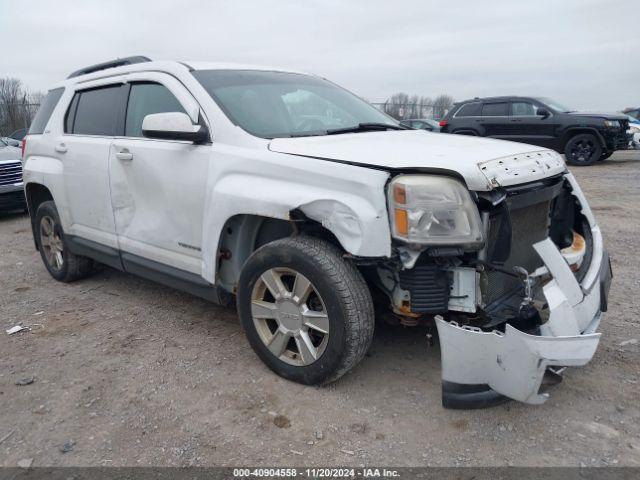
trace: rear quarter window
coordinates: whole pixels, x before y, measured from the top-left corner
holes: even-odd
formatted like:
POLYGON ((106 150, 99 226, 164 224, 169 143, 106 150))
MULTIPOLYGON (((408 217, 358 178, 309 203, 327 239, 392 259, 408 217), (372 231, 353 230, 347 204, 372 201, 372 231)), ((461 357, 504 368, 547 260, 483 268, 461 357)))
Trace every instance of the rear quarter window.
POLYGON ((63 87, 51 90, 47 94, 36 114, 33 120, 28 133, 31 134, 41 134, 43 133, 50 118, 64 91, 63 87))
POLYGON ((481 114, 481 103, 469 103, 464 105, 456 112, 455 117, 459 117, 480 116, 481 114))

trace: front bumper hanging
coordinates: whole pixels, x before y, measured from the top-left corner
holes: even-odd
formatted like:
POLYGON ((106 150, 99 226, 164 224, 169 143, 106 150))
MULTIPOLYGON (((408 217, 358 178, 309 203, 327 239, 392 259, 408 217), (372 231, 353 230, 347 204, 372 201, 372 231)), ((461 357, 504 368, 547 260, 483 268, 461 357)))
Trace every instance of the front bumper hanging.
POLYGON ((443 406, 450 408, 477 408, 489 406, 511 399, 539 405, 548 399, 548 394, 539 392, 548 367, 582 366, 589 362, 596 351, 601 335, 597 331, 603 312, 607 307, 607 298, 612 276, 609 257, 602 245, 602 236, 590 210, 573 176, 566 175, 590 225, 593 238, 593 253, 591 264, 583 280, 579 283, 555 244, 548 238, 535 244, 534 248, 542 260, 551 279, 542 287, 549 309, 549 320, 540 327, 540 335, 527 334, 507 324, 504 332, 495 331, 487 332, 475 327, 462 326, 438 316, 436 320, 441 348, 443 391, 443 406))

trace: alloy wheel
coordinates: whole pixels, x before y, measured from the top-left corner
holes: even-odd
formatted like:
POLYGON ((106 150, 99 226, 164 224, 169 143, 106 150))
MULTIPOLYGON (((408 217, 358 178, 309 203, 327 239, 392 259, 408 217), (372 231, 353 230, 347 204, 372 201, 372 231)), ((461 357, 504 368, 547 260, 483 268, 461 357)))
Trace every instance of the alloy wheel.
POLYGON ((49 216, 46 215, 41 218, 40 225, 40 242, 47 262, 52 269, 56 271, 62 270, 64 262, 63 251, 64 249, 63 242, 59 235, 55 230, 55 221, 49 216))
POLYGON ((593 155, 595 150, 595 146, 591 140, 580 140, 574 144, 571 149, 571 156, 574 161, 582 163, 589 161, 593 155))
POLYGON ((273 355, 286 363, 296 366, 307 366, 318 360, 326 348, 329 336, 329 319, 325 305, 318 291, 308 278, 296 271, 289 268, 271 268, 263 273, 256 282, 252 291, 251 302, 251 315, 259 337, 273 355))

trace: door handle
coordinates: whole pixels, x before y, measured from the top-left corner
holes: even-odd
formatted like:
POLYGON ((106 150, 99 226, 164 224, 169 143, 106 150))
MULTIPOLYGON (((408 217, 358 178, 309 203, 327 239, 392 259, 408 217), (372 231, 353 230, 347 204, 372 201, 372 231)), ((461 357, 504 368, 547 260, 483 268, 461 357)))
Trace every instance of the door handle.
POLYGON ((61 143, 55 146, 55 151, 59 153, 65 153, 67 152, 67 148, 65 143, 61 143))
POLYGON ((129 161, 133 160, 133 154, 128 151, 128 150, 125 149, 115 154, 116 158, 122 161, 129 161))

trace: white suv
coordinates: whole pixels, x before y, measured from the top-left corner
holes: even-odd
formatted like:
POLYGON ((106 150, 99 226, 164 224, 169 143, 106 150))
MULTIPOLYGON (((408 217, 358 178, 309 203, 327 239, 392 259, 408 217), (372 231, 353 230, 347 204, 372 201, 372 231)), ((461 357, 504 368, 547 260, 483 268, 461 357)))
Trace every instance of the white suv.
POLYGON ((361 361, 371 343, 376 315, 404 325, 436 324, 441 345, 444 406, 456 408, 486 406, 509 398, 541 404, 548 396, 540 391, 544 376, 557 376, 558 367, 583 365, 591 359, 600 340, 597 328, 605 305, 612 272, 599 229, 581 190, 558 153, 525 144, 409 130, 353 94, 320 77, 278 69, 203 63, 155 62, 143 57, 131 57, 82 69, 50 90, 25 140, 23 161, 25 189, 36 245, 49 272, 57 281, 72 281, 90 274, 94 261, 170 285, 223 304, 235 303, 250 344, 268 367, 285 378, 311 385, 335 380, 361 361))

